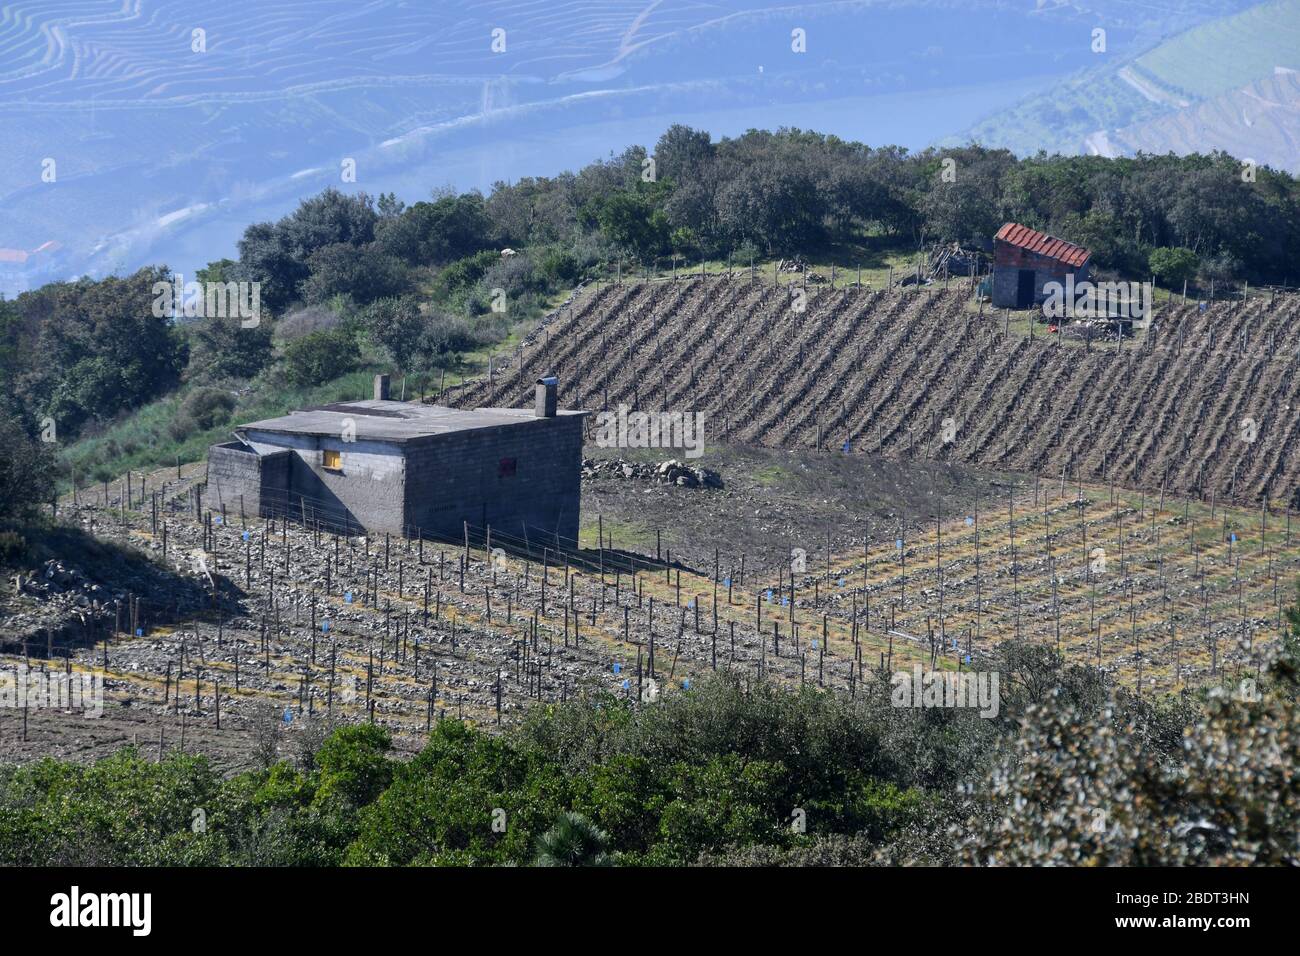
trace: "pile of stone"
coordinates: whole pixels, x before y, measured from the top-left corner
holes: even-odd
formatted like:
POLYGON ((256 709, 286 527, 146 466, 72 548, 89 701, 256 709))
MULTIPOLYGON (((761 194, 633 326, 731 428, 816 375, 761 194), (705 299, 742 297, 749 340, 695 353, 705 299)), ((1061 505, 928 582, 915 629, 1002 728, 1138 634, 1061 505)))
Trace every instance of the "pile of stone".
POLYGON ((778 271, 782 273, 803 275, 805 283, 817 284, 829 281, 826 277, 812 270, 811 266, 799 256, 792 259, 781 259, 777 265, 778 271))
POLYGON ((719 473, 710 469, 693 466, 676 459, 671 459, 657 464, 613 458, 609 459, 583 459, 582 476, 584 480, 608 478, 639 480, 690 488, 723 488, 723 483, 719 473))
POLYGON ((16 589, 21 593, 30 595, 44 601, 54 601, 61 598, 58 603, 83 608, 98 608, 117 597, 98 584, 92 581, 78 569, 67 566, 60 560, 52 559, 46 561, 40 570, 32 574, 20 574, 15 578, 16 589))
POLYGON ((722 488, 723 484, 719 474, 709 469, 691 466, 675 459, 671 459, 660 464, 657 469, 658 482, 686 487, 722 488))
POLYGON ((583 480, 604 478, 651 480, 655 477, 656 469, 653 464, 611 458, 609 459, 584 459, 582 465, 582 476, 583 480))
POLYGON ((0 607, 0 653, 20 653, 24 645, 44 647, 47 640, 62 642, 68 627, 80 634, 90 621, 110 614, 114 600, 125 600, 125 592, 117 592, 98 584, 79 570, 52 558, 34 571, 21 571, 13 576, 13 598, 0 607))

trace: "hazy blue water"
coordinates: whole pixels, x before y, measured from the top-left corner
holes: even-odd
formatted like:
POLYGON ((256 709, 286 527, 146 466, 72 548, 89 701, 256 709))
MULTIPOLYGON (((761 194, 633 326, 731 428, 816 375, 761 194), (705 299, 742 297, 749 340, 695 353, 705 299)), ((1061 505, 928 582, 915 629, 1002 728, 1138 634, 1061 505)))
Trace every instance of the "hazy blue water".
MULTIPOLYGON (((493 134, 471 144, 454 144, 454 136, 429 135, 423 161, 369 176, 364 159, 359 165, 356 185, 343 184, 337 175, 298 180, 307 195, 331 184, 346 190, 362 189, 372 194, 394 192, 409 202, 424 198, 433 187, 449 185, 459 190, 478 189, 487 192, 493 183, 531 176, 549 176, 587 164, 636 143, 651 148, 668 125, 679 122, 723 136, 739 135, 747 129, 787 126, 834 131, 843 138, 919 149, 957 128, 973 114, 1013 102, 1040 81, 1029 79, 1017 83, 967 89, 830 100, 811 104, 776 104, 736 110, 685 112, 672 118, 640 117, 561 129, 546 129, 516 136, 493 134)), ((236 257, 236 242, 250 221, 272 219, 291 211, 299 197, 287 196, 252 207, 241 206, 227 214, 201 215, 191 228, 180 228, 153 245, 154 257, 187 274, 220 256, 236 257)))
MULTIPOLYGON (((278 217, 324 186, 392 192, 411 202, 441 186, 488 191, 493 182, 574 169, 634 144, 652 146, 666 126, 679 121, 722 137, 756 127, 799 126, 869 143, 920 148, 1096 60, 1087 48, 1091 25, 1106 22, 1113 51, 1139 41, 1132 8, 1119 0, 1096 0, 1091 9, 978 0, 906 0, 800 4, 747 0, 660 0, 572 0, 566 4, 487 0, 152 0, 0 0, 0 248, 31 250, 51 240, 63 248, 53 262, 37 257, 24 272, 0 264, 0 290, 8 294, 50 278, 127 271, 148 263, 165 263, 188 274, 211 259, 235 255, 235 241, 250 222, 278 217), (357 183, 341 184, 338 169, 344 156, 357 161, 357 183), (506 29, 506 52, 490 53, 492 30, 506 29), (806 31, 806 53, 791 50, 793 29, 806 31), (42 182, 42 163, 57 161, 57 181, 42 182), (206 29, 204 50, 193 51, 195 28, 206 29)), ((1231 6, 1245 0, 1198 0, 1199 4, 1231 6)))

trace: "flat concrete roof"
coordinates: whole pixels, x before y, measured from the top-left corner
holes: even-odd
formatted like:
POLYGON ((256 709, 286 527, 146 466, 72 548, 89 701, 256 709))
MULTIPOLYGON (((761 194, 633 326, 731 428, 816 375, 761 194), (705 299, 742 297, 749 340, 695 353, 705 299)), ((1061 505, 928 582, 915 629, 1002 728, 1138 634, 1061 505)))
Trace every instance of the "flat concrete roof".
MULTIPOLYGON (((234 430, 238 433, 257 431, 295 435, 342 436, 347 418, 355 424, 355 434, 358 439, 402 443, 415 439, 475 429, 493 428, 535 421, 537 417, 532 409, 484 408, 469 410, 412 402, 364 400, 331 404, 292 412, 288 415, 240 425, 234 430)), ((560 410, 557 416, 583 416, 585 411, 560 410)))

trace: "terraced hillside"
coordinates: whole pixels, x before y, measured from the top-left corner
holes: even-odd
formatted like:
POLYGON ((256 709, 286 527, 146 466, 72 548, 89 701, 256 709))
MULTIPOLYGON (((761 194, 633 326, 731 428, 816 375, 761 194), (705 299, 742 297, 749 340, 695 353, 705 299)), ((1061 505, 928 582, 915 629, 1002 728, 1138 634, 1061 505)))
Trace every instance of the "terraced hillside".
MULTIPOLYGON (((966 515, 955 515, 918 534, 901 532, 895 541, 872 542, 857 555, 838 555, 818 576, 827 614, 847 634, 855 617, 881 660, 928 651, 934 666, 977 666, 982 651, 1014 637, 1057 650, 1071 663, 1102 667, 1145 692, 1166 692, 1214 681, 1231 685, 1258 671, 1261 650, 1287 628, 1283 610, 1293 599, 1293 584, 1300 569, 1300 526, 1285 515, 1119 491, 1113 488, 1042 481, 1030 492, 974 503, 966 515)), ((816 585, 805 577, 798 585, 805 596, 816 585)))
POLYGON ((1248 156, 1257 163, 1296 173, 1300 168, 1300 73, 1279 68, 1279 72, 1170 114, 1110 131, 1108 140, 1128 156, 1141 152, 1152 154, 1171 151, 1181 155, 1218 150, 1248 156), (1243 148, 1243 144, 1250 144, 1248 153, 1243 148))
POLYGON ((224 765, 243 766, 268 730, 283 722, 296 734, 330 721, 373 721, 390 729, 400 750, 416 752, 434 720, 461 719, 488 726, 513 720, 534 701, 554 701, 593 688, 644 700, 689 689, 692 680, 718 668, 787 682, 820 679, 825 686, 852 690, 858 679, 848 658, 832 649, 817 661, 786 641, 765 640, 751 623, 754 595, 721 586, 722 579, 610 546, 560 552, 471 525, 467 542, 420 540, 384 535, 333 535, 308 523, 243 516, 207 493, 204 466, 134 475, 60 500, 60 521, 148 556, 176 580, 173 587, 122 583, 87 594, 57 569, 27 582, 0 615, 0 669, 94 675, 104 680, 104 716, 90 721, 74 710, 34 707, 0 717, 0 753, 31 758, 51 754, 83 757, 110 752, 129 742, 160 751, 178 748, 216 753, 224 765))
POLYGON ((981 142, 1009 148, 1025 156, 1040 150, 1132 156, 1139 148, 1156 155, 1225 149, 1232 155, 1291 170, 1295 154, 1278 153, 1278 126, 1294 128, 1286 102, 1259 103, 1261 92, 1267 100, 1267 79, 1278 69, 1298 69, 1300 5, 1296 0, 1274 0, 1261 3, 1230 4, 1194 12, 1181 6, 1177 26, 1137 58, 1098 56, 1099 64, 1037 91, 1008 109, 992 112, 962 134, 948 138, 946 145, 981 142), (1199 139, 1187 136, 1187 127, 1198 127, 1205 136, 1199 139), (1118 129, 1124 133, 1119 138, 1107 136, 1118 129), (1261 122, 1259 106, 1267 108, 1261 122))
POLYGON ((1216 303, 1203 312, 1194 305, 1166 306, 1138 340, 1087 346, 1038 331, 1034 339, 1015 330, 1002 313, 976 312, 965 292, 810 288, 800 312, 799 289, 724 275, 676 281, 605 286, 561 313, 506 360, 496 359, 491 377, 450 390, 443 400, 459 406, 530 404, 534 375, 552 371, 561 378, 562 405, 600 410, 626 403, 633 409, 705 412, 709 440, 777 447, 810 447, 947 461, 1142 488, 1212 498, 1296 507, 1300 464, 1300 376, 1300 296, 1216 303))
POLYGON ((873 668, 978 669, 995 645, 1015 637, 1059 650, 1069 662, 1095 664, 1152 694, 1218 683, 1237 689, 1259 669, 1261 651, 1276 638, 1300 563, 1300 529, 1286 515, 1047 481, 980 501, 925 528, 878 526, 850 551, 809 552, 805 568, 745 566, 742 555, 719 553, 709 568, 680 567, 607 544, 561 555, 538 548, 493 554, 481 528, 471 528, 471 545, 390 537, 337 537, 308 526, 221 514, 206 495, 193 507, 204 469, 190 467, 181 478, 164 470, 60 501, 63 520, 140 550, 199 587, 199 600, 173 602, 171 592, 122 593, 44 628, 37 620, 66 602, 67 593, 19 600, 0 640, 0 665, 100 675, 106 684, 102 719, 41 707, 0 719, 0 747, 6 754, 88 756, 134 741, 147 749, 203 749, 233 767, 246 763, 274 723, 307 735, 323 721, 374 721, 391 729, 402 751, 417 750, 431 721, 458 718, 489 726, 515 720, 530 706, 594 687, 630 697, 680 692, 714 669, 852 694, 873 668))
POLYGON ((1254 5, 1234 15, 1216 19, 1173 37, 1137 58, 1135 65, 1142 76, 1177 95, 1206 99, 1243 86, 1271 73, 1275 67, 1300 68, 1300 3, 1295 0, 1275 0, 1254 5))

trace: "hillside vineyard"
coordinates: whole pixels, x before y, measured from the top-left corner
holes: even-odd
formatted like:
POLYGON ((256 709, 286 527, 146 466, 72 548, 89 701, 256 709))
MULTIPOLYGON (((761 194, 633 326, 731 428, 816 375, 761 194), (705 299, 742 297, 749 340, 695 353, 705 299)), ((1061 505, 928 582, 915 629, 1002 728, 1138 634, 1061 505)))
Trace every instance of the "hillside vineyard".
POLYGON ((1167 492, 1295 508, 1300 468, 1297 361, 1300 357, 1300 299, 1294 293, 1240 302, 1168 304, 1158 310, 1149 330, 1121 343, 1062 339, 1039 324, 1031 336, 1024 330, 1026 314, 975 308, 966 289, 882 291, 772 285, 745 275, 605 286, 561 310, 490 376, 452 391, 444 400, 462 407, 527 405, 535 372, 559 374, 569 407, 597 410, 618 406, 705 412, 711 441, 943 460, 1167 492))

